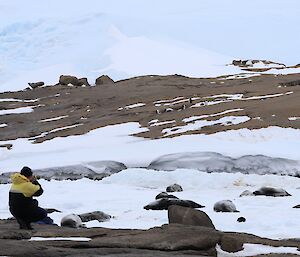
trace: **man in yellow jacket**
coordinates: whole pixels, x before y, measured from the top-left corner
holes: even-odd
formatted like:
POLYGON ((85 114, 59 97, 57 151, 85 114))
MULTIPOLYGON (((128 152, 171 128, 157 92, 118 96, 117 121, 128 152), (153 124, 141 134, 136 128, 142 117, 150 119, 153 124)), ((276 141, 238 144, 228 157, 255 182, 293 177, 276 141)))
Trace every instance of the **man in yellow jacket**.
POLYGON ((32 198, 35 196, 39 196, 44 192, 41 186, 33 175, 32 170, 28 167, 23 167, 20 173, 16 173, 11 176, 12 184, 11 188, 9 192, 9 205, 11 214, 15 217, 19 224, 21 229, 32 229, 30 222, 36 222, 42 220, 47 217, 47 212, 42 208, 38 207, 38 201, 32 198))

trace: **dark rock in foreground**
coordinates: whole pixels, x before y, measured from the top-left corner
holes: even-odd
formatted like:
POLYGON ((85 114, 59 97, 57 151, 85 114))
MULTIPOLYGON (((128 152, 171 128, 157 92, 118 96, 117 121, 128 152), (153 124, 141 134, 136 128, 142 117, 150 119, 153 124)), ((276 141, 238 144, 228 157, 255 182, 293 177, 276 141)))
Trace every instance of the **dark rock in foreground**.
POLYGON ((202 226, 212 228, 214 229, 215 227, 212 222, 210 218, 205 212, 191 208, 181 206, 173 205, 168 208, 168 218, 169 224, 174 224, 172 223, 187 225, 198 226, 202 226))
POLYGON ((18 230, 16 221, 0 220, 0 235, 1 255, 6 256, 41 256, 45 257, 56 256, 105 256, 124 257, 181 256, 217 256, 216 245, 218 244, 223 251, 230 252, 236 252, 242 249, 244 243, 271 245, 269 246, 300 247, 300 240, 273 240, 259 237, 249 234, 229 232, 222 232, 211 228, 200 226, 192 226, 176 224, 165 225, 147 230, 118 229, 96 228, 85 229, 85 228, 74 229, 48 225, 33 225, 34 231, 26 231, 18 230), (86 242, 72 241, 65 240, 61 241, 28 241, 29 238, 35 239, 33 237, 42 237, 46 238, 61 237, 67 238, 72 237, 79 237, 90 238, 91 240, 86 242))

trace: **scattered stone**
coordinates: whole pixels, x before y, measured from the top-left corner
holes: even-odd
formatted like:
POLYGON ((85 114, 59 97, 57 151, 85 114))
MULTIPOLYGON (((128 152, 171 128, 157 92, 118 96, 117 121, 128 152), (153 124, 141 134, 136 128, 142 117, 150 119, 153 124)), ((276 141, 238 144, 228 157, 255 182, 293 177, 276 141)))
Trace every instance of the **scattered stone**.
POLYGON ((300 208, 300 204, 296 205, 292 208, 300 208))
POLYGON ((253 192, 253 193, 255 196, 260 195, 270 196, 277 197, 291 196, 288 192, 281 188, 267 187, 261 187, 260 189, 253 192))
POLYGON ((237 238, 232 236, 224 235, 221 238, 221 244, 220 242, 221 248, 222 250, 227 252, 232 253, 240 251, 244 249, 243 246, 243 242, 242 242, 237 238))
POLYGON ((79 79, 78 80, 78 86, 87 86, 87 87, 91 85, 89 84, 87 78, 81 78, 79 79))
POLYGON ((41 81, 42 82, 29 82, 28 85, 33 89, 44 86, 45 83, 41 81))
POLYGON ((247 196, 253 196, 255 195, 251 192, 252 191, 247 190, 243 191, 240 195, 240 197, 247 196))
POLYGON ((87 213, 80 214, 78 215, 82 221, 82 222, 86 222, 94 220, 98 220, 99 222, 103 222, 109 220, 111 217, 111 215, 109 215, 101 211, 96 211, 87 213))
POLYGON ((236 207, 232 201, 230 200, 221 200, 223 201, 219 201, 215 203, 213 208, 215 212, 240 212, 238 211, 237 211, 236 207))
POLYGON ((162 192, 158 194, 155 198, 157 200, 163 198, 172 198, 177 199, 179 198, 173 195, 171 195, 165 192, 162 192))
POLYGON ((166 188, 167 193, 168 192, 179 192, 183 191, 183 190, 181 186, 177 184, 174 184, 169 186, 166 188))
POLYGON ((186 225, 200 226, 209 227, 214 229, 215 227, 212 222, 210 218, 205 212, 198 210, 196 210, 192 208, 174 205, 171 205, 168 209, 168 216, 169 224, 174 223, 186 225))
POLYGON ((296 80, 292 81, 279 83, 280 86, 289 87, 296 86, 300 85, 300 80, 296 80))
POLYGON ((95 83, 97 86, 100 85, 113 84, 114 82, 110 77, 106 75, 101 75, 103 76, 98 77, 95 82, 95 83))
POLYGON ((239 217, 237 220, 237 222, 246 222, 246 218, 244 217, 239 217))
POLYGON ((71 84, 75 86, 79 86, 79 82, 77 77, 68 75, 61 75, 59 79, 59 84, 63 85, 67 85, 71 84))
POLYGON ((176 199, 162 198, 148 204, 149 205, 144 206, 144 209, 149 210, 167 210, 169 206, 174 205, 193 208, 200 208, 205 207, 193 201, 187 200, 176 199))
POLYGON ((70 214, 68 215, 63 217, 61 221, 61 226, 69 227, 73 228, 77 228, 84 227, 84 226, 81 219, 78 215, 74 214, 70 214))

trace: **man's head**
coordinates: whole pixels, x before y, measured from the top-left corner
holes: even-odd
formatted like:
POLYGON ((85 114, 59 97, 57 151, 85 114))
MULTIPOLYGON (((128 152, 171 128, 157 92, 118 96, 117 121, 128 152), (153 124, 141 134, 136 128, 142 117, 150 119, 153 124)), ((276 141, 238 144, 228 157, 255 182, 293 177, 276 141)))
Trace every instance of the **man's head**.
POLYGON ((24 166, 21 171, 20 173, 22 173, 20 174, 28 178, 32 177, 33 174, 31 169, 29 167, 25 166, 24 166))

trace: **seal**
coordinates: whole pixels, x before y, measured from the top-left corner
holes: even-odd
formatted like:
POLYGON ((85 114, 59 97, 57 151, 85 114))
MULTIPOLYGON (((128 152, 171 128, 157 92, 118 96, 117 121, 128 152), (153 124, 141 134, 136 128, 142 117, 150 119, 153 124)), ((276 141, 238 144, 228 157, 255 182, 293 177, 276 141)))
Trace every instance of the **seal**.
POLYGON ((253 193, 255 196, 260 195, 271 196, 275 197, 292 196, 288 192, 281 188, 267 187, 261 187, 260 189, 253 192, 253 193))
POLYGON ((65 216, 64 216, 61 221, 61 226, 69 227, 74 228, 85 227, 82 222, 81 218, 78 215, 74 214, 70 214, 65 216))
POLYGON ((165 192, 162 192, 158 194, 155 198, 157 200, 163 198, 172 198, 177 199, 179 198, 173 195, 171 195, 165 192))
POLYGON ((112 217, 111 216, 103 212, 99 211, 96 211, 87 213, 80 214, 78 215, 82 221, 82 222, 86 222, 94 220, 98 220, 99 222, 103 222, 108 220, 112 217))
POLYGON ((148 204, 149 205, 144 206, 144 209, 149 210, 167 210, 169 206, 174 205, 193 208, 201 208, 206 207, 193 201, 187 200, 178 199, 168 198, 162 198, 155 201, 148 204))
POLYGON ((238 211, 237 211, 236 207, 232 201, 230 200, 221 200, 223 201, 219 201, 215 203, 213 208, 215 212, 240 212, 238 211))

